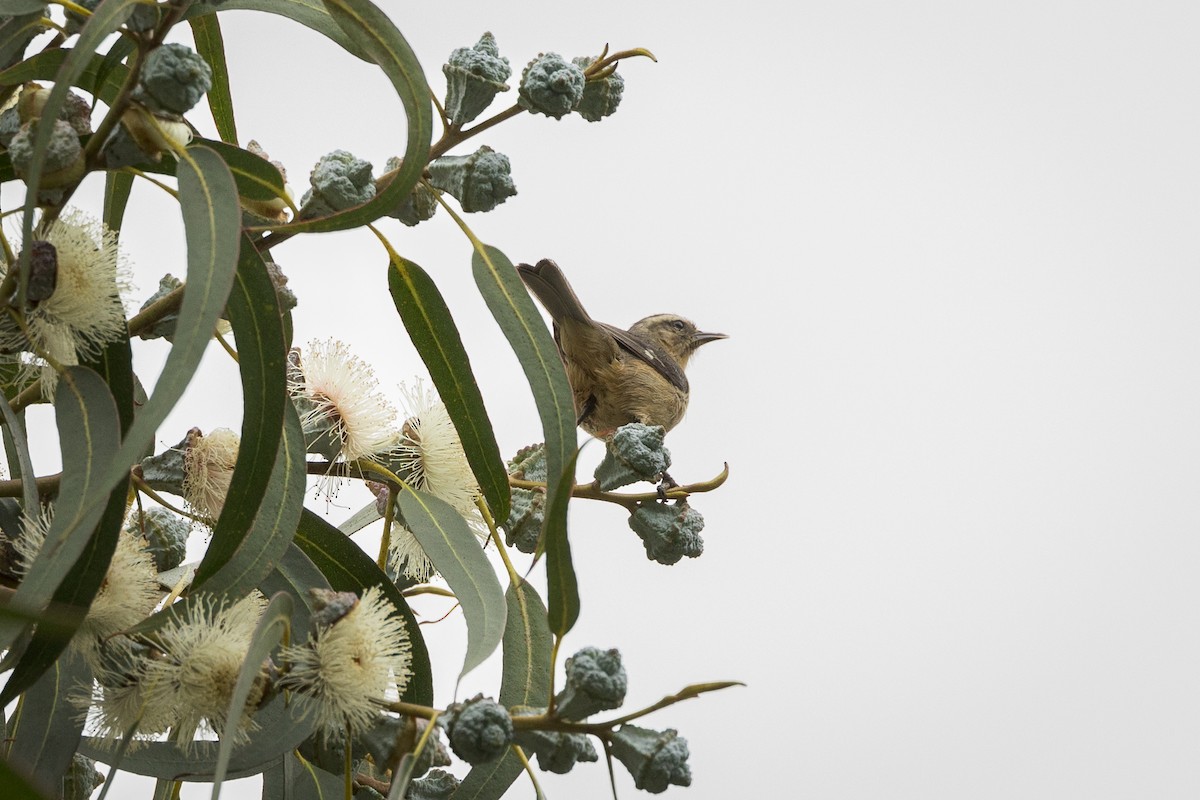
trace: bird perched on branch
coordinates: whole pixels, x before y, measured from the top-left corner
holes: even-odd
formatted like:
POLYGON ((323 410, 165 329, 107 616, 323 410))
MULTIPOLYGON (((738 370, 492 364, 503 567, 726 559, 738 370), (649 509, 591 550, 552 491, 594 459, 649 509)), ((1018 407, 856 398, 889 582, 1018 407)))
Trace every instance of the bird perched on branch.
POLYGON ((659 314, 641 319, 626 330, 591 319, 557 264, 545 258, 533 266, 522 264, 517 267, 521 278, 554 320, 554 337, 573 391, 578 425, 592 435, 603 436, 632 421, 671 429, 681 421, 689 401, 689 386, 684 369, 697 347, 727 335, 699 331, 693 322, 673 314, 659 314))

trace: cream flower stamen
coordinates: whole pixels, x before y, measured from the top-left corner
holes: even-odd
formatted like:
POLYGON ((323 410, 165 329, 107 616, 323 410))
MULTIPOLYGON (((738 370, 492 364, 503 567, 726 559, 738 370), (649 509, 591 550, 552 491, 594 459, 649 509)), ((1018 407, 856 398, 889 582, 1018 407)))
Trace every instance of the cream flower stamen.
POLYGON ((350 353, 345 344, 337 340, 312 341, 302 356, 294 353, 289 389, 298 407, 306 437, 326 432, 337 448, 337 460, 352 461, 389 450, 395 444, 396 434, 394 429, 395 411, 377 389, 377 381, 369 365, 350 353))
POLYGON ((324 605, 318 613, 327 617, 342 614, 330 622, 318 621, 316 635, 305 644, 283 649, 280 662, 290 667, 278 686, 294 690, 305 714, 314 714, 318 731, 328 740, 343 740, 348 734, 352 737, 368 729, 381 712, 380 702, 398 697, 408 684, 411 666, 411 645, 405 625, 379 587, 369 587, 358 600, 344 593, 324 592, 320 600, 324 605))
POLYGON ((184 456, 184 478, 183 487, 185 498, 193 510, 215 521, 220 515, 230 486, 240 444, 240 436, 232 430, 218 427, 205 436, 196 427, 188 432, 184 456))
MULTIPOLYGON (((426 389, 418 379, 411 388, 405 385, 401 389, 406 417, 399 441, 391 454, 392 459, 408 482, 416 489, 430 493, 447 503, 462 515, 482 543, 486 541, 488 532, 475 503, 480 494, 480 490, 448 411, 432 388, 426 389)), ((388 557, 394 566, 407 577, 420 581, 427 580, 434 572, 434 566, 412 533, 402 525, 393 526, 388 557)))

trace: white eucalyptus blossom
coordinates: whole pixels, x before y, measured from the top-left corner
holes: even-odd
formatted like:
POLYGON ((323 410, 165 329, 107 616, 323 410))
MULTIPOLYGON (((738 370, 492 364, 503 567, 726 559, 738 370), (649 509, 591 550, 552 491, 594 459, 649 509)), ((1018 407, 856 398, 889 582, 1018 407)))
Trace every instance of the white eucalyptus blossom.
MULTIPOLYGON (((142 663, 139 677, 145 705, 159 713, 159 709, 171 708, 171 738, 184 749, 190 746, 197 732, 218 733, 224 730, 229 702, 265 603, 261 595, 253 593, 228 606, 209 596, 193 602, 184 618, 170 621, 157 632, 161 654, 142 663)), ((237 728, 236 739, 243 742, 257 726, 251 715, 263 696, 264 685, 261 680, 248 698, 237 728)))
POLYGON ((332 340, 312 341, 301 357, 300 376, 292 378, 288 388, 301 411, 301 425, 306 430, 326 428, 340 444, 339 460, 352 461, 387 451, 395 444, 396 434, 394 427, 396 411, 377 389, 378 383, 370 366, 351 353, 343 342, 332 340))
MULTIPOLYGON (((118 340, 126 334, 124 297, 128 296, 132 288, 130 267, 118 251, 116 234, 101 222, 80 211, 68 208, 56 219, 35 231, 35 239, 53 245, 55 255, 53 292, 25 312, 26 331, 9 327, 0 343, 7 349, 29 351, 39 356, 43 354, 63 365, 78 364, 77 354, 97 356, 106 344, 118 340)), ((56 384, 56 374, 48 366, 42 373, 43 392, 52 399, 56 384)))
POLYGON ((342 740, 348 735, 352 738, 370 727, 380 712, 380 703, 398 697, 408 684, 411 666, 411 645, 407 631, 399 615, 378 587, 370 587, 345 615, 326 625, 319 625, 314 637, 304 644, 285 648, 280 655, 281 663, 290 666, 278 686, 293 690, 305 714, 313 714, 319 731, 327 740, 342 740))
MULTIPOLYGON (((69 644, 70 649, 82 656, 94 671, 100 671, 99 649, 102 641, 135 625, 147 617, 160 599, 153 559, 143 539, 122 530, 106 573, 85 617, 69 644)), ((47 506, 42 512, 25 520, 20 534, 12 544, 18 555, 17 571, 24 576, 42 548, 53 518, 53 506, 47 506)))
POLYGON ((197 428, 190 431, 184 456, 184 478, 183 487, 185 498, 193 510, 214 520, 220 516, 231 482, 240 444, 240 435, 227 428, 216 428, 207 435, 201 434, 197 428))
MULTIPOLYGON (((432 388, 427 389, 418 379, 411 387, 402 384, 401 392, 406 420, 402 427, 400 438, 391 456, 413 488, 430 493, 447 503, 462 515, 482 543, 486 541, 488 532, 476 505, 480 490, 448 411, 432 388)), ((418 581, 427 580, 436 570, 410 530, 397 523, 392 530, 388 560, 405 576, 418 581)))

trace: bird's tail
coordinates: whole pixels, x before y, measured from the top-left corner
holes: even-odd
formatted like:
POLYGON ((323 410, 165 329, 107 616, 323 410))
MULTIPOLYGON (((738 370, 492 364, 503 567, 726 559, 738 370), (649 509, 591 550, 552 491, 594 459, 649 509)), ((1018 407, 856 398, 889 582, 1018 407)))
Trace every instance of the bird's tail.
POLYGON ((592 321, 560 269, 552 260, 542 259, 534 267, 524 263, 517 266, 518 273, 526 285, 537 298, 556 322, 571 320, 590 323, 592 321))

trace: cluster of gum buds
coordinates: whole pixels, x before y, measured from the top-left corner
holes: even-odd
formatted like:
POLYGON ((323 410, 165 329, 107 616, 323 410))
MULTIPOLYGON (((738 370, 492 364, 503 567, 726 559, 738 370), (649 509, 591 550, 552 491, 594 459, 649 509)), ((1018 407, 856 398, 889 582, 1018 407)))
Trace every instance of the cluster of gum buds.
MULTIPOLYGON (((655 731, 630 724, 630 720, 690 695, 671 698, 649 709, 609 722, 587 722, 588 718, 601 712, 619 708, 624 702, 628 680, 618 651, 586 647, 565 661, 566 683, 549 708, 519 706, 509 709, 482 695, 451 706, 436 718, 438 726, 444 729, 452 752, 471 765, 485 764, 504 756, 514 745, 533 758, 541 770, 561 774, 568 773, 576 764, 600 760, 592 739, 596 740, 631 773, 637 788, 656 794, 664 791, 671 785, 690 786, 687 742, 673 730, 655 731)), ((404 704, 394 704, 398 711, 413 713, 424 713, 404 704)))
MULTIPOLYGON (((512 70, 491 33, 485 33, 474 46, 455 49, 442 69, 448 83, 444 103, 440 106, 444 127, 443 137, 431 147, 432 158, 427 167, 425 179, 390 215, 411 227, 434 216, 441 192, 453 196, 467 214, 490 211, 517 193, 508 157, 484 145, 469 155, 447 155, 448 151, 463 141, 523 111, 559 119, 573 112, 594 123, 616 112, 624 90, 624 79, 615 71, 619 61, 635 55, 653 56, 646 50, 633 50, 609 55, 607 49, 598 57, 580 57, 568 60, 555 53, 542 53, 526 65, 519 80, 517 104, 468 129, 463 127, 477 119, 500 93, 508 91, 512 70)), ((384 174, 375 178, 373 164, 341 149, 322 156, 310 174, 310 188, 301 199, 300 218, 320 217, 365 203, 393 178, 401 163, 395 157, 386 163, 384 174)))
MULTIPOLYGON (((712 490, 725 481, 725 472, 711 481, 679 487, 665 471, 671 466, 670 451, 663 446, 665 432, 662 427, 631 423, 617 429, 604 440, 607 454, 595 470, 593 483, 575 487, 574 496, 622 504, 630 513, 629 526, 641 539, 648 559, 670 566, 685 557, 696 558, 703 553, 703 516, 687 502, 690 494, 712 490), (659 484, 656 491, 640 495, 622 494, 612 490, 643 481, 659 484)), ((544 447, 539 444, 520 451, 508 466, 512 491, 510 514, 502 524, 507 544, 525 553, 536 553, 545 516, 546 461, 544 447)))

